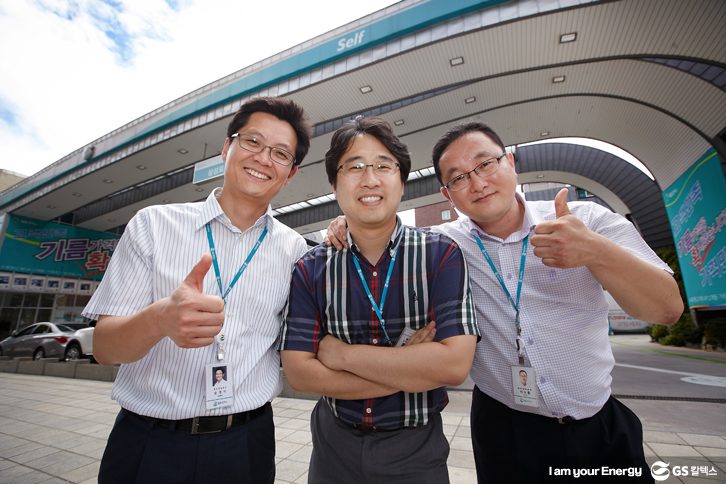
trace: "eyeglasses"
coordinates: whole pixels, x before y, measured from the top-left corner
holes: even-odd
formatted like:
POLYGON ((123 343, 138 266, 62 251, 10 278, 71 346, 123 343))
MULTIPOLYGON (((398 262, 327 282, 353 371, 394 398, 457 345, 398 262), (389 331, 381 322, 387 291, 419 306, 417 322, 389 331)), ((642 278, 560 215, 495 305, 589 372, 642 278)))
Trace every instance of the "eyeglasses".
POLYGON ((457 191, 465 189, 470 185, 471 179, 471 173, 475 173, 483 178, 491 175, 496 172, 500 164, 501 159, 506 156, 506 152, 496 157, 486 159, 477 165, 474 169, 459 175, 450 180, 444 187, 450 191, 457 191))
POLYGON ((392 161, 380 161, 368 164, 361 161, 349 161, 344 163, 337 168, 336 172, 342 172, 345 176, 356 177, 362 177, 368 167, 371 167, 376 175, 383 176, 387 176, 396 173, 399 168, 399 164, 392 161))
POLYGON ((233 138, 237 138, 240 148, 253 153, 261 153, 265 148, 269 149, 270 159, 276 163, 282 165, 287 166, 291 164, 295 161, 295 156, 291 153, 283 149, 266 145, 259 141, 257 137, 250 134, 236 133, 230 136, 233 138))

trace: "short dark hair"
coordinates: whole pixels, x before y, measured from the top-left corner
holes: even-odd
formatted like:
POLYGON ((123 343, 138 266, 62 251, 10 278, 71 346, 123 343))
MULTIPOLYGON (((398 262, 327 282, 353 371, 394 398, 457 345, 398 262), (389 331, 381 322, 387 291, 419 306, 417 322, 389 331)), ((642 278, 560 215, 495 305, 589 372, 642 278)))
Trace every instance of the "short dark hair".
POLYGON ((294 166, 300 165, 309 150, 312 129, 302 107, 289 99, 280 97, 258 97, 245 102, 237 112, 227 127, 227 137, 229 138, 245 125, 251 115, 257 112, 262 112, 270 114, 285 122, 289 123, 295 132, 297 139, 294 166))
POLYGON ((331 140, 330 148, 325 155, 325 165, 329 183, 335 188, 339 160, 349 148, 356 136, 366 134, 374 137, 386 147, 391 153, 399 164, 399 170, 402 183, 406 183, 411 167, 411 159, 407 146, 394 133, 389 123, 382 118, 358 116, 335 131, 331 140))
POLYGON ((480 132, 487 136, 501 148, 504 153, 505 147, 501 139, 493 129, 487 125, 479 122, 471 122, 454 126, 441 137, 436 143, 432 152, 432 158, 436 176, 441 185, 444 186, 439 164, 440 159, 446 149, 455 141, 461 137, 471 132, 480 132))

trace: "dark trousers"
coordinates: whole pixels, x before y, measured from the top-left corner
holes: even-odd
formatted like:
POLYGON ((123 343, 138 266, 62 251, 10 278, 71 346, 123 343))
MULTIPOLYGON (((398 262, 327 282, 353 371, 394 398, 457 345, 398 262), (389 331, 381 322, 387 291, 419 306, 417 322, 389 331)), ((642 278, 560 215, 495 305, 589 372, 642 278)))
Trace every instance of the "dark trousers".
POLYGON ((102 459, 98 480, 100 484, 127 484, 134 483, 165 484, 178 483, 191 484, 216 483, 273 483, 275 476, 275 440, 272 408, 268 405, 264 413, 244 424, 219 433, 192 435, 187 431, 177 430, 157 425, 138 416, 122 411, 117 418, 102 459))
POLYGON ((644 457, 642 439, 642 426, 637 416, 619 401, 611 397, 597 414, 589 418, 562 424, 555 419, 512 409, 488 396, 475 387, 472 395, 471 424, 472 441, 478 479, 478 483, 489 483, 518 482, 530 484, 541 482, 654 482, 644 457), (633 476, 603 476, 602 466, 610 468, 632 469, 633 476), (574 475, 575 469, 594 469, 590 475, 581 474, 577 479, 574 475), (558 473, 558 469, 570 469, 570 476, 567 470, 558 473))
POLYGON ((343 422, 334 415, 325 401, 320 399, 312 412, 311 425, 313 448, 310 462, 308 484, 449 484, 447 461, 449 445, 443 433, 441 414, 433 415, 426 426, 388 431, 362 432, 343 422))

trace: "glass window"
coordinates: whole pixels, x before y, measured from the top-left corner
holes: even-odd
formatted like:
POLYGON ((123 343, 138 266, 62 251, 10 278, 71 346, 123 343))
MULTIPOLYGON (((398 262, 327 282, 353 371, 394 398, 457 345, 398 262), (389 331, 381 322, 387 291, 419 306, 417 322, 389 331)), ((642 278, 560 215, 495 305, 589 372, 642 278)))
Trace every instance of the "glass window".
POLYGON ((19 317, 20 309, 18 308, 6 308, 8 307, 0 309, 0 338, 9 335, 13 331, 17 329, 18 315, 19 317))
POLYGON ((45 324, 41 324, 36 326, 35 331, 34 329, 33 334, 43 334, 51 332, 51 328, 49 325, 45 324))
POLYGON ((22 306, 23 294, 21 293, 9 293, 9 298, 7 298, 6 305, 10 307, 18 307, 22 306))
MULTIPOLYGON (((43 294, 40 296, 39 307, 46 308, 52 308, 54 305, 54 295, 50 294, 43 294)), ((43 320, 47 320, 47 318, 40 318, 43 320)))
POLYGON ((22 308, 20 315, 20 326, 25 326, 37 322, 35 318, 36 314, 36 308, 22 308))
POLYGON ((90 300, 91 296, 87 295, 78 295, 76 297, 74 306, 83 308, 87 305, 90 300))
POLYGON ((35 326, 28 326, 30 327, 24 326, 17 335, 18 336, 24 336, 32 333, 33 331, 37 329, 37 327, 35 326))
POLYGON ((51 317, 52 309, 48 308, 44 309, 42 308, 38 310, 37 316, 37 320, 40 321, 50 321, 51 317))
POLYGON ((36 293, 26 293, 24 298, 23 305, 25 307, 37 307, 40 298, 40 294, 36 293))

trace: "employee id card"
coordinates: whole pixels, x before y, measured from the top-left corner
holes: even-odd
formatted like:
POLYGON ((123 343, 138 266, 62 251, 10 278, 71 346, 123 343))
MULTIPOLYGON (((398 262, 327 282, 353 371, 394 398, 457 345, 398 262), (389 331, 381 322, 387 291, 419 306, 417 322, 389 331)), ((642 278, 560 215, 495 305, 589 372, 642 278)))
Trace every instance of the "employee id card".
POLYGON ((395 345, 396 347, 400 347, 406 345, 406 344, 415 333, 413 329, 409 327, 405 327, 399 337, 395 345))
POLYGON ((512 381, 514 396, 514 400, 516 404, 532 407, 539 407, 536 373, 534 368, 523 366, 512 366, 512 381))
POLYGON ((206 391, 206 409, 209 410, 231 406, 233 402, 233 387, 230 370, 230 364, 218 362, 206 365, 204 376, 204 384, 206 391))

